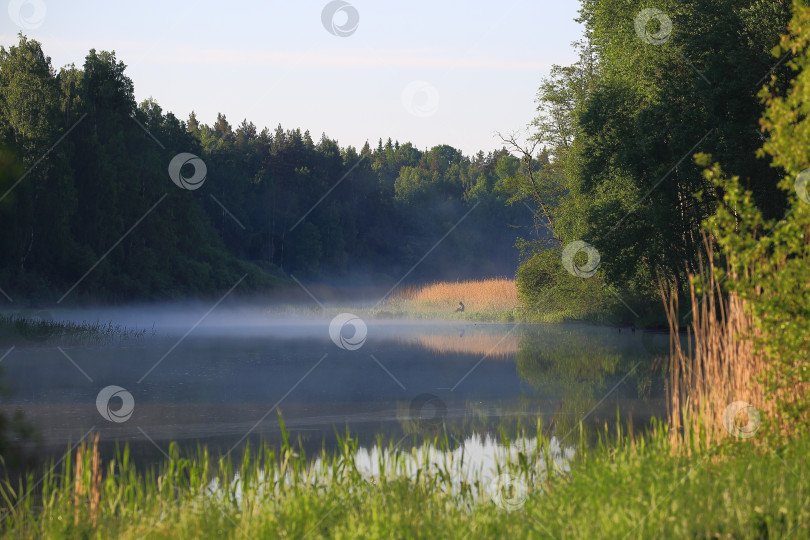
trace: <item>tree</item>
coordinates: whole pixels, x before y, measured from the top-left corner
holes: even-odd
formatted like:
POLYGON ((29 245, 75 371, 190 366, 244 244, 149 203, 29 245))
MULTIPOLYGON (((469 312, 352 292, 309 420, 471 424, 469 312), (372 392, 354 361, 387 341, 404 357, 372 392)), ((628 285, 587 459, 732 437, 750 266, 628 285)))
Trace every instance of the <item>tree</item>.
POLYGON ((738 176, 727 177, 718 163, 710 167, 710 155, 700 155, 698 163, 707 167, 705 174, 723 194, 722 202, 705 225, 717 241, 723 259, 719 262, 726 271, 717 278, 723 279, 727 291, 743 299, 752 325, 742 337, 753 340, 757 353, 767 361, 767 368, 760 381, 768 398, 777 403, 777 414, 769 420, 778 428, 787 433, 804 433, 810 423, 810 370, 806 355, 810 339, 807 332, 810 321, 810 202, 807 189, 810 172, 810 122, 806 113, 810 104, 810 8, 799 1, 793 3, 794 14, 788 30, 774 50, 775 57, 793 56, 786 64, 793 78, 787 85, 778 75, 773 75, 759 94, 766 106, 761 122, 762 129, 769 135, 760 152, 760 156, 770 156, 772 168, 784 173, 777 186, 788 202, 787 212, 779 218, 769 218, 757 201, 754 190, 738 176))
POLYGON ((8 49, 0 48, 0 132, 4 149, 15 173, 14 181, 7 184, 0 194, 5 200, 0 203, 0 215, 3 219, 0 247, 9 266, 21 274, 30 274, 25 288, 42 287, 35 274, 50 266, 69 265, 73 244, 69 234, 69 221, 76 209, 76 197, 72 184, 72 171, 67 162, 66 147, 54 149, 46 160, 42 159, 47 149, 70 128, 62 123, 65 117, 61 115, 60 83, 51 65, 50 58, 45 56, 39 43, 20 34, 18 45, 8 49))
POLYGON ((776 183, 775 174, 754 157, 760 142, 755 130, 761 109, 756 98, 756 79, 772 64, 767 56, 789 16, 788 6, 761 2, 668 2, 658 6, 663 16, 672 21, 672 34, 664 43, 652 44, 640 38, 633 24, 639 9, 618 0, 586 1, 583 12, 602 74, 579 116, 581 135, 576 151, 576 173, 582 181, 582 192, 588 199, 584 238, 602 253, 602 268, 610 284, 651 284, 659 277, 683 281, 686 271, 696 271, 701 221, 713 211, 718 195, 689 157, 701 149, 724 157, 749 174, 754 192, 761 195, 758 202, 770 214, 778 214, 784 201, 765 196, 776 183))

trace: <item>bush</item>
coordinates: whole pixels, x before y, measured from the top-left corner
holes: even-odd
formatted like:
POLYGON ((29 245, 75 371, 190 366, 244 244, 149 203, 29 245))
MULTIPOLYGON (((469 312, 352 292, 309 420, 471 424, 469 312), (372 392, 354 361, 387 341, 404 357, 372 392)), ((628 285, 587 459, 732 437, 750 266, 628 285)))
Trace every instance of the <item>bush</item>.
POLYGON ((548 322, 567 320, 617 321, 622 315, 618 308, 616 299, 605 288, 598 273, 590 278, 583 278, 572 275, 562 265, 562 250, 551 248, 535 252, 529 259, 519 266, 516 277, 519 298, 528 318, 548 322))

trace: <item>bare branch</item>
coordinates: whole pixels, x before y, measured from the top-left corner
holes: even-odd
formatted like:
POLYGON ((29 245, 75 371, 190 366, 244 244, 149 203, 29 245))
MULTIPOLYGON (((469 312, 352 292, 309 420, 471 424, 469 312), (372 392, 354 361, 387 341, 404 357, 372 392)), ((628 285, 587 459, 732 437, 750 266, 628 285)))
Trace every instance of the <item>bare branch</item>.
POLYGON ((535 154, 540 141, 535 138, 530 139, 525 143, 520 143, 517 136, 514 132, 505 136, 499 132, 497 134, 504 144, 521 155, 521 160, 525 168, 530 187, 530 194, 539 207, 539 218, 544 222, 544 226, 551 232, 552 239, 562 243, 558 235, 550 208, 550 203, 549 199, 550 193, 548 189, 543 186, 541 186, 534 169, 535 159, 535 154))

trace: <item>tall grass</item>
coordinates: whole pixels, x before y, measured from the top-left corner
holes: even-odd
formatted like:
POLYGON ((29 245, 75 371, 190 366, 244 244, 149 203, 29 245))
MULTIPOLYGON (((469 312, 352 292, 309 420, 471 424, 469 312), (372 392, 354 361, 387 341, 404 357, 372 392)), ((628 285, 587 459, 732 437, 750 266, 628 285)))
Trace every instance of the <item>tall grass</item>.
MULTIPOLYGON (((26 316, 14 314, 0 314, 0 343, 21 343, 71 346, 121 343, 146 337, 148 333, 146 329, 133 329, 112 322, 104 323, 100 321, 90 322, 57 321, 31 316, 26 316)), ((155 335, 154 327, 150 334, 155 335)))
POLYGON ((387 512, 398 513, 396 500, 407 500, 462 515, 515 495, 498 491, 507 487, 496 481, 504 474, 529 490, 550 484, 556 474, 565 474, 573 451, 564 452, 555 440, 543 435, 539 423, 533 438, 525 433, 515 441, 470 441, 454 449, 446 436, 404 449, 399 443, 378 441, 371 449, 361 449, 351 436, 339 437, 339 448, 333 455, 322 449, 317 456, 307 456, 303 446, 292 444, 281 420, 284 442, 279 450, 263 445, 255 452, 248 445, 241 458, 222 456, 214 459, 205 448, 198 448, 196 455, 181 457, 178 446, 172 442, 165 460, 157 467, 141 473, 135 468, 127 447, 106 463, 99 458, 97 433, 62 460, 60 467, 52 464, 37 482, 31 474, 23 483, 6 482, 0 489, 4 503, 2 529, 7 537, 178 537, 235 536, 245 534, 251 537, 321 537, 330 524, 319 525, 337 505, 343 507, 338 515, 369 499, 374 504, 391 505, 387 512), (471 454, 469 445, 495 447, 489 461, 471 454))
MULTIPOLYGON (((758 380, 766 366, 764 359, 755 350, 752 338, 755 331, 752 319, 744 301, 734 294, 723 294, 718 277, 718 271, 711 256, 702 265, 698 282, 703 286, 700 294, 696 289, 694 276, 690 276, 691 323, 688 327, 688 338, 685 348, 679 334, 681 321, 679 317, 678 296, 675 286, 667 290, 663 285, 660 292, 666 305, 670 331, 670 344, 669 383, 667 391, 669 424, 673 448, 689 453, 699 446, 708 447, 730 437, 730 427, 747 424, 747 418, 727 418, 726 411, 733 402, 742 401, 754 406, 765 416, 774 411, 774 401, 766 396, 766 389, 758 380)), ((706 239, 706 250, 710 255, 714 246, 706 239)))
POLYGON ((471 458, 450 445, 445 437, 405 449, 401 444, 379 442, 367 451, 349 436, 341 437, 339 451, 309 456, 286 435, 281 448, 246 449, 242 457, 212 457, 204 447, 191 456, 181 456, 177 444, 170 445, 165 460, 147 471, 137 471, 126 447, 108 462, 100 461, 93 440, 37 478, 32 474, 22 483, 7 482, 0 488, 5 505, 0 524, 5 538, 411 538, 749 538, 806 537, 810 531, 810 478, 800 461, 810 454, 810 437, 794 440, 777 455, 752 445, 737 446, 728 454, 705 454, 690 460, 670 457, 668 428, 655 422, 646 435, 636 436, 619 428, 602 433, 595 448, 581 445, 569 463, 560 461, 560 451, 539 428, 530 440, 520 439, 503 452, 492 474, 512 476, 512 484, 460 475, 459 464, 471 458))
POLYGON ((418 312, 434 314, 455 314, 460 301, 464 303, 465 309, 461 317, 488 314, 513 314, 519 307, 518 295, 515 281, 505 278, 491 278, 491 279, 450 282, 436 282, 420 286, 404 286, 397 289, 387 303, 385 309, 401 310, 407 313, 418 312))

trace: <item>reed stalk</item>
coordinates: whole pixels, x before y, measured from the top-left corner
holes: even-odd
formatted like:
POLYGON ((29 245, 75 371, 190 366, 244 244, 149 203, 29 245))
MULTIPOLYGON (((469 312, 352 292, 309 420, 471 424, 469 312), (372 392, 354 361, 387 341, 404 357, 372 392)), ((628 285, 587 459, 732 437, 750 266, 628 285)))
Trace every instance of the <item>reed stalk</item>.
MULTIPOLYGON (((755 350, 754 341, 757 331, 745 301, 734 293, 723 294, 717 269, 711 255, 705 261, 701 260, 699 278, 703 288, 698 292, 694 275, 690 275, 689 298, 691 306, 691 323, 687 328, 686 346, 682 343, 677 285, 660 285, 660 292, 665 304, 670 333, 670 359, 668 371, 667 397, 671 444, 674 451, 690 454, 694 451, 707 448, 732 436, 724 419, 724 413, 733 402, 742 401, 754 406, 764 417, 774 410, 773 400, 767 399, 766 390, 760 382, 760 375, 766 367, 765 358, 755 350)), ((704 238, 706 253, 713 254, 713 245, 710 239, 704 238)), ((735 423, 747 424, 747 418, 733 418, 735 423)))
POLYGON ((74 526, 78 526, 81 520, 81 510, 86 501, 89 507, 89 514, 91 526, 95 529, 98 520, 101 496, 101 460, 98 447, 99 439, 99 433, 94 433, 90 438, 89 445, 82 443, 77 450, 75 462, 73 492, 74 526))

